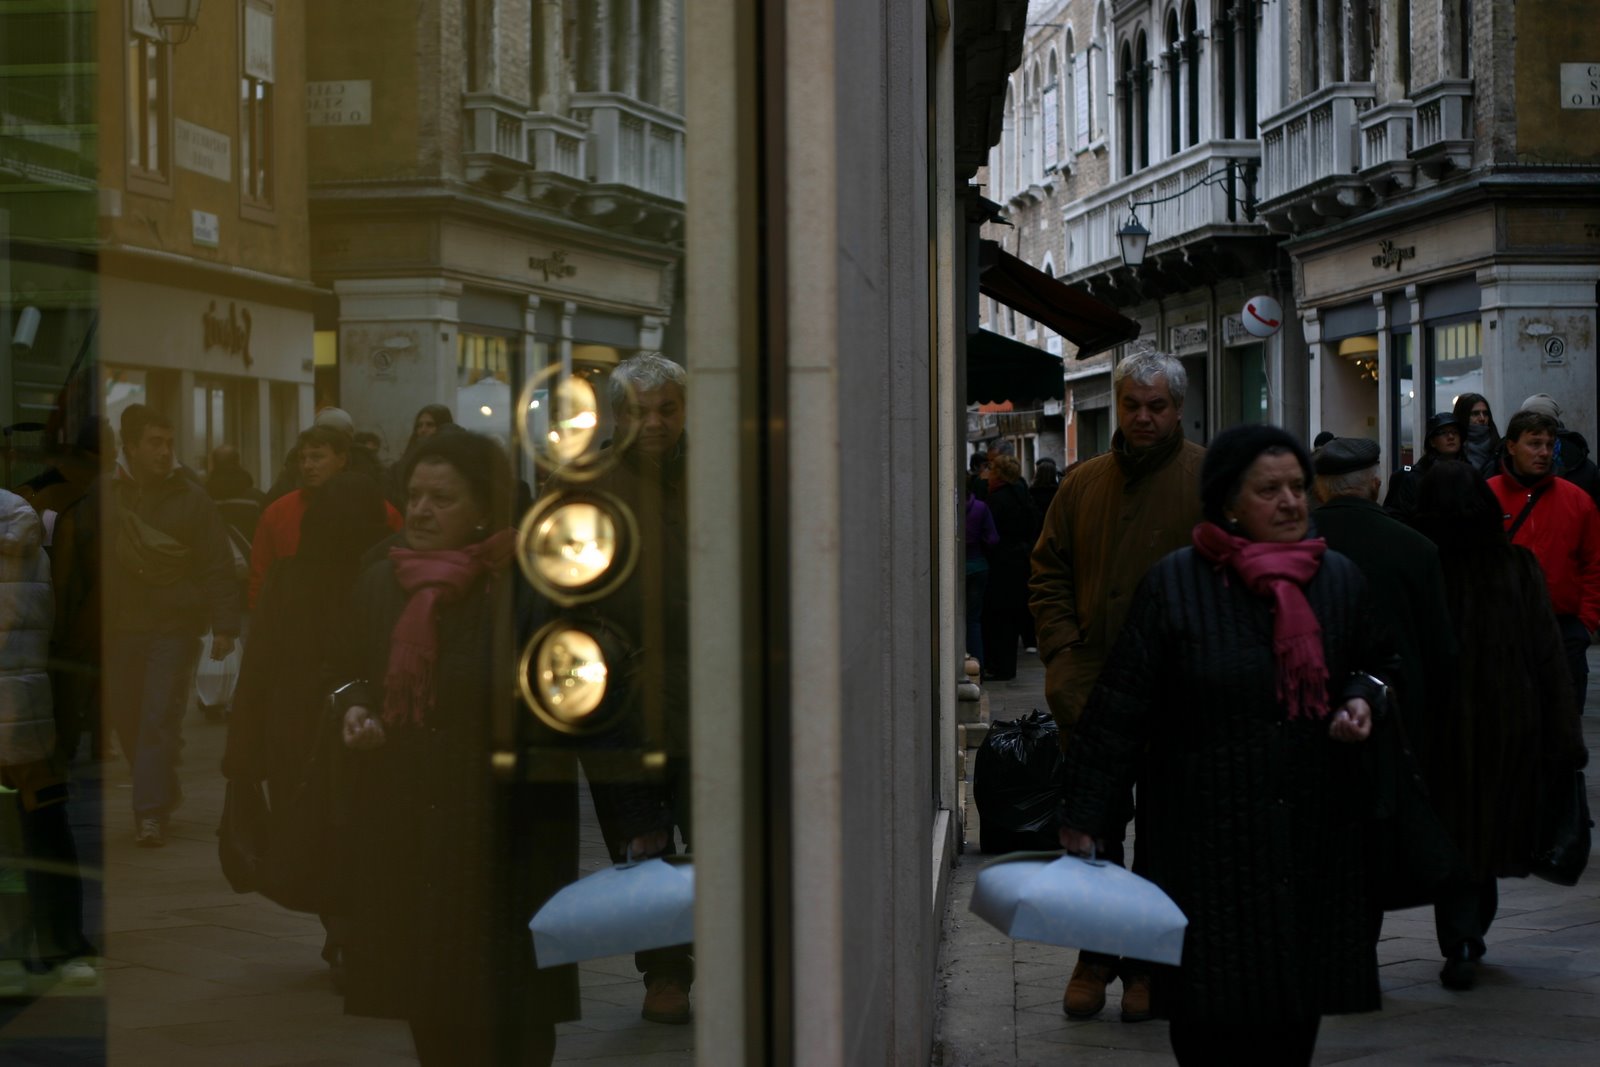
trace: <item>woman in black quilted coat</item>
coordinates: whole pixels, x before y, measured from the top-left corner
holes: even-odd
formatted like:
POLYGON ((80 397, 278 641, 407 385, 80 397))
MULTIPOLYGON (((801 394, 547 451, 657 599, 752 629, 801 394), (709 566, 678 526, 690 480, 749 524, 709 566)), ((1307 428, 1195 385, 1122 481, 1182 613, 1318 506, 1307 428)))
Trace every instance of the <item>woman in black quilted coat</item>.
POLYGON ((1205 521, 1195 528, 1194 546, 1169 554, 1148 572, 1065 757, 1061 841, 1070 852, 1086 852, 1095 839, 1122 833, 1118 802, 1138 774, 1141 810, 1140 871, 1166 891, 1189 918, 1182 967, 1156 969, 1152 1007, 1171 1020, 1171 1041, 1179 1063, 1310 1063, 1321 1015, 1376 1010, 1380 1000, 1362 832, 1371 807, 1359 757, 1395 657, 1373 623, 1363 579, 1355 564, 1307 536, 1311 464, 1298 440, 1274 426, 1249 426, 1223 432, 1209 447, 1200 479, 1205 521))
MULTIPOLYGON (((576 765, 536 782, 498 780, 490 771, 494 724, 506 708, 523 630, 512 552, 510 469, 503 451, 490 439, 461 431, 429 437, 409 459, 405 541, 364 572, 355 587, 348 645, 336 661, 346 683, 334 695, 342 721, 352 816, 344 854, 349 895, 345 990, 347 1013, 408 1021, 420 1064, 549 1064, 555 1049, 554 1023, 578 1017, 577 973, 572 966, 539 969, 527 925, 539 906, 578 873, 576 765)), ((519 746, 532 743, 533 717, 514 707, 519 746)))

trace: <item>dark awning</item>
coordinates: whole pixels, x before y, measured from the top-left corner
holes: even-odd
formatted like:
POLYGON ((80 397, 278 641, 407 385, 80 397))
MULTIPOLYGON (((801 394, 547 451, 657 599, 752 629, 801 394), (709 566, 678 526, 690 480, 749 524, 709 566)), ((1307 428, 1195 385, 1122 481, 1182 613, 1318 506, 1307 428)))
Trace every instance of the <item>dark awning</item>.
POLYGON ((1137 322, 1120 314, 1108 304, 1060 282, 1005 251, 996 242, 985 240, 980 243, 980 291, 1046 326, 1077 346, 1077 359, 1083 359, 1121 343, 1137 339, 1140 327, 1137 322))
POLYGON ((1046 352, 986 330, 981 329, 968 335, 966 403, 974 403, 1062 398, 1064 391, 1063 363, 1061 359, 1046 352))

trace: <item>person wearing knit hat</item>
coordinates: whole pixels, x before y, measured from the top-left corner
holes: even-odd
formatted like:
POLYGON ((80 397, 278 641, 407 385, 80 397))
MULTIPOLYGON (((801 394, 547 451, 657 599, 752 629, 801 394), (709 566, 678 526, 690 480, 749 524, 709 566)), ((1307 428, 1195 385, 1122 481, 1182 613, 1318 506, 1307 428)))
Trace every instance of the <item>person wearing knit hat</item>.
POLYGON ((1322 1015, 1376 1010, 1380 1004, 1368 869, 1369 787, 1357 753, 1384 707, 1395 653, 1386 628, 1376 625, 1366 583, 1355 564, 1309 535, 1310 460, 1297 438, 1276 426, 1241 426, 1222 432, 1209 444, 1199 481, 1205 519, 1192 529, 1191 546, 1169 554, 1149 570, 1067 748, 1062 774, 1061 839, 1067 851, 1082 855, 1122 829, 1117 812, 1122 789, 1139 774, 1141 873, 1161 887, 1189 918, 1181 966, 1154 974, 1153 1002, 1170 1021, 1169 1038, 1179 1063, 1232 1063, 1247 1046, 1253 1063, 1308 1064, 1322 1015))
POLYGON ((1523 411, 1534 411, 1545 415, 1560 424, 1562 417, 1562 410, 1559 404, 1550 394, 1541 392, 1530 395, 1524 400, 1518 410, 1523 411))
POLYGON ((348 412, 340 408, 330 406, 323 408, 315 414, 314 424, 318 426, 325 426, 342 432, 353 437, 355 430, 353 419, 348 412))
MULTIPOLYGON (((1134 591, 1150 566, 1188 541, 1189 531, 1201 518, 1197 479, 1206 450, 1184 438, 1182 419, 1188 377, 1181 360, 1166 353, 1147 351, 1122 359, 1113 372, 1113 407, 1118 421, 1111 452, 1074 465, 1064 476, 1049 506, 1031 555, 1030 606, 1036 625, 1037 649, 1046 669, 1045 695, 1065 746, 1134 602, 1134 591)), ((1107 982, 1119 976, 1122 984, 1121 1020, 1133 1023, 1151 1018, 1149 969, 1136 962, 1082 951, 1063 994, 1063 1011, 1071 1018, 1091 1018, 1105 1007, 1107 982)), ((1109 833, 1104 858, 1123 863, 1123 832, 1109 833)), ((1125 819, 1133 810, 1132 796, 1124 793, 1120 809, 1125 819)))

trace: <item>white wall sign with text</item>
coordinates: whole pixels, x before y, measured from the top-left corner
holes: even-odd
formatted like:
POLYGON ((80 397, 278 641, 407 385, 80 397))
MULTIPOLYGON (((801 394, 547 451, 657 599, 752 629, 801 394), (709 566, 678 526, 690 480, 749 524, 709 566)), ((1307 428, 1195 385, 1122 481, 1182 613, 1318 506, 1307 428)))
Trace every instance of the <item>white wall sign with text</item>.
POLYGON ((1561 63, 1560 71, 1561 108, 1566 109, 1600 109, 1600 61, 1584 63, 1561 63))
POLYGON ((371 80, 330 80, 326 81, 311 81, 306 83, 307 121, 308 126, 367 126, 371 124, 371 80))
POLYGON ((192 213, 192 241, 197 246, 213 248, 218 247, 220 239, 220 230, 219 217, 213 213, 195 210, 192 213))
POLYGON ((232 180, 231 141, 229 135, 177 118, 173 121, 174 139, 173 159, 178 167, 206 175, 226 182, 232 180))

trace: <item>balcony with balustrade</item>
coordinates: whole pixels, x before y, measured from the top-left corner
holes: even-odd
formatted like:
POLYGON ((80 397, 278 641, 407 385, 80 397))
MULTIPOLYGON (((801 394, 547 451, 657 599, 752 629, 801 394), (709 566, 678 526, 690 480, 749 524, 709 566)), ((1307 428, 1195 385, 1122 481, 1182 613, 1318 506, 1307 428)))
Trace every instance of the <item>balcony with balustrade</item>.
POLYGON ((1360 119, 1376 105, 1374 86, 1366 81, 1330 84, 1261 123, 1262 176, 1260 214, 1275 232, 1299 232, 1320 227, 1363 210, 1373 204, 1374 194, 1361 175, 1365 137, 1360 119))
POLYGON ((1410 156, 1427 177, 1437 180, 1453 170, 1465 170, 1471 168, 1473 152, 1473 83, 1471 79, 1447 79, 1435 83, 1414 94, 1416 113, 1416 136, 1410 156))
POLYGON ((655 239, 671 239, 680 232, 683 216, 684 123, 677 115, 620 93, 581 93, 572 95, 567 115, 531 111, 526 105, 491 93, 469 93, 463 99, 466 179, 509 196, 562 212, 589 223, 624 230, 655 239))
POLYGON ((1068 207, 1065 216, 1068 256, 1063 282, 1084 284, 1099 297, 1120 306, 1192 288, 1210 277, 1263 268, 1270 262, 1274 241, 1260 223, 1251 219, 1245 205, 1253 199, 1260 150, 1257 141, 1207 141, 1108 186, 1068 207), (1123 266, 1117 232, 1129 218, 1129 203, 1138 203, 1137 216, 1151 233, 1144 264, 1135 271, 1123 266))
POLYGON ((619 93, 576 93, 571 100, 571 117, 587 126, 588 186, 572 206, 575 214, 599 225, 628 228, 663 239, 678 233, 683 218, 683 189, 684 123, 680 116, 619 93))
POLYGON ((1415 105, 1411 100, 1401 99, 1374 107, 1362 113, 1359 119, 1361 138, 1360 176, 1375 197, 1381 199, 1410 190, 1415 185, 1416 165, 1411 158, 1415 105))

